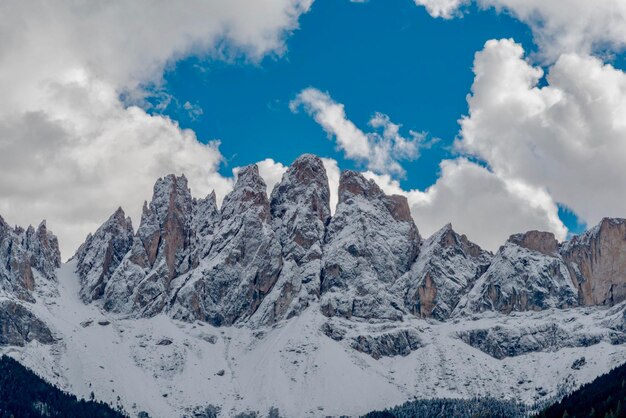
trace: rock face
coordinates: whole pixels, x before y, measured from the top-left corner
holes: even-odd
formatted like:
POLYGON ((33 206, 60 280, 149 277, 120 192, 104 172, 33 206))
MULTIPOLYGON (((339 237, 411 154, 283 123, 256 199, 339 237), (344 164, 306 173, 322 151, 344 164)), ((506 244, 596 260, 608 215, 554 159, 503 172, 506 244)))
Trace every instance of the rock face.
POLYGON ((79 248, 76 254, 77 264, 77 272, 81 281, 81 298, 87 303, 102 298, 106 286, 113 273, 120 264, 132 245, 134 232, 130 218, 126 218, 123 210, 119 207, 114 214, 93 234, 88 236, 85 242, 79 248))
POLYGON ((418 254, 421 239, 411 216, 406 198, 399 196, 388 196, 371 180, 367 180, 359 173, 352 171, 344 171, 341 175, 339 189, 339 201, 336 212, 327 229, 322 266, 322 310, 325 315, 330 316, 356 317, 366 319, 387 319, 398 320, 403 317, 402 299, 391 293, 390 289, 401 276, 408 271, 418 254))
POLYGON ((613 305, 626 299, 626 220, 605 218, 595 227, 580 236, 575 237, 569 242, 563 245, 561 252, 569 270, 573 281, 578 290, 580 303, 584 305, 613 305))
POLYGON ((194 271, 179 280, 183 283, 181 290, 177 292, 173 308, 174 316, 181 319, 201 319, 215 325, 228 325, 248 318, 255 313, 260 304, 276 283, 282 267, 281 247, 272 228, 269 202, 266 193, 266 184, 260 176, 256 165, 251 165, 240 171, 233 191, 225 197, 221 211, 219 225, 214 234, 209 254, 194 271))
MULTIPOLYGON (((103 309, 135 317, 166 313, 178 319, 206 321, 214 325, 247 324, 251 326, 266 326, 297 315, 315 302, 327 317, 354 319, 364 322, 401 321, 406 314, 440 320, 487 311, 506 313, 588 305, 612 305, 626 299, 626 220, 606 219, 590 231, 560 246, 552 233, 534 231, 513 235, 493 256, 447 225, 423 243, 404 197, 387 195, 372 181, 353 171, 341 172, 337 210, 331 218, 329 181, 320 158, 304 154, 290 166, 268 200, 265 184, 254 164, 241 170, 233 190, 218 209, 214 192, 203 199, 193 199, 184 176, 170 175, 157 181, 150 204, 145 203, 139 228, 134 235, 131 222, 120 208, 81 246, 76 255, 83 301, 100 303, 103 309)), ((31 300, 37 274, 50 279, 60 262, 56 240, 43 224, 37 229, 11 229, 4 221, 0 222, 0 288, 24 300, 31 300)), ((358 343, 358 347, 375 342, 366 339, 358 343)))
POLYGON ((449 223, 424 242, 418 258, 409 271, 403 277, 399 286, 404 293, 404 301, 410 312, 421 317, 431 317, 441 320, 447 319, 455 308, 462 296, 469 292, 478 278, 486 271, 491 261, 492 255, 467 239, 466 235, 458 235, 449 223))
POLYGON ((291 317, 299 313, 308 306, 310 301, 319 299, 323 241, 326 227, 330 219, 330 193, 327 175, 321 159, 310 154, 306 154, 297 159, 283 176, 281 181, 273 190, 270 201, 270 207, 273 227, 282 249, 283 266, 275 288, 264 300, 255 316, 262 323, 272 323, 278 320, 291 317))
POLYGON ((356 350, 370 355, 376 359, 380 359, 381 357, 406 356, 415 350, 420 349, 423 345, 418 332, 414 329, 409 328, 407 329, 401 329, 379 334, 371 335, 359 335, 352 340, 351 346, 356 350))
POLYGON ((12 296, 25 301, 34 302, 33 293, 36 286, 36 270, 42 279, 52 281, 56 280, 56 270, 60 265, 60 255, 57 238, 47 230, 45 221, 41 223, 36 230, 31 225, 25 230, 19 227, 11 228, 0 216, 0 291, 4 291, 7 296, 12 296))
POLYGON ((455 314, 480 312, 492 310, 507 314, 513 311, 540 310, 550 308, 563 308, 577 306, 577 293, 565 264, 554 248, 556 241, 552 233, 540 233, 533 231, 528 233, 511 236, 505 245, 501 247, 485 274, 481 276, 467 296, 461 300, 455 314))
MULTIPOLYGON (((104 289, 92 293, 84 285, 80 293, 91 294, 92 299, 102 299, 104 308, 111 311, 144 316, 150 316, 162 312, 167 305, 172 288, 171 283, 174 278, 188 271, 192 266, 194 234, 192 227, 192 220, 194 204, 185 177, 170 175, 158 180, 154 187, 151 204, 144 203, 141 222, 136 234, 131 240, 132 227, 129 220, 123 220, 123 213, 117 212, 108 222, 108 229, 103 225, 102 232, 108 232, 109 239, 105 241, 121 251, 115 254, 115 262, 110 264, 114 270, 104 285, 104 289), (118 262, 124 250, 127 250, 122 259, 118 262)), ((105 267, 106 258, 100 258, 87 269, 81 261, 81 254, 79 249, 77 268, 78 272, 88 270, 96 272, 110 270, 105 267)), ((98 283, 97 279, 90 273, 83 283, 98 283)))
POLYGON ((49 328, 26 308, 19 303, 8 300, 2 300, 0 303, 0 346, 23 346, 27 343, 36 340, 43 344, 52 344, 55 340, 49 328))
POLYGON ((458 333, 459 338, 468 344, 498 359, 515 356, 541 351, 556 351, 565 347, 586 347, 597 344, 604 340, 611 341, 610 336, 590 333, 583 330, 572 332, 555 323, 546 323, 538 326, 518 327, 498 326, 490 328, 466 330, 458 333))

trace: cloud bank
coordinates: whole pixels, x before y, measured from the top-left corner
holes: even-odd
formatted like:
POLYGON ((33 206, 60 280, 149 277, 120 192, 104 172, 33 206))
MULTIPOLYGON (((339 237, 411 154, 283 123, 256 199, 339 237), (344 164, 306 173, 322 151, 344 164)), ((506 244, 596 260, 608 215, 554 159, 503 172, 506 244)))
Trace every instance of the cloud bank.
POLYGON ((526 62, 522 47, 511 40, 489 41, 481 52, 477 53, 474 65, 475 79, 469 99, 469 115, 461 120, 461 137, 456 145, 459 150, 480 158, 501 178, 516 179, 534 187, 546 187, 555 201, 565 204, 588 224, 595 224, 604 216, 624 216, 626 212, 626 201, 623 197, 626 186, 626 172, 623 165, 626 160, 626 73, 593 57, 573 53, 563 54, 549 70, 544 88, 537 85, 544 72, 526 62))

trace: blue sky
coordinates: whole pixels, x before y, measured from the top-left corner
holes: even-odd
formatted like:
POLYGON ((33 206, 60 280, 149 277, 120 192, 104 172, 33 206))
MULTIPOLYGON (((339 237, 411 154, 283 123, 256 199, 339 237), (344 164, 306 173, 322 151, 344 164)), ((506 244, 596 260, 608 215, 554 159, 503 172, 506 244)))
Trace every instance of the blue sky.
MULTIPOLYGON (((343 156, 319 125, 304 112, 293 113, 287 104, 304 88, 311 86, 326 92, 346 107, 347 116, 358 126, 364 128, 375 111, 385 113, 406 132, 410 130, 428 133, 429 138, 440 139, 430 148, 422 150, 419 159, 405 163, 406 177, 398 179, 403 187, 425 189, 437 180, 440 160, 451 157, 451 145, 459 130, 458 119, 468 111, 466 97, 473 81, 472 65, 475 53, 481 49, 487 40, 495 38, 511 38, 522 45, 528 54, 536 51, 530 28, 507 13, 468 7, 462 19, 434 19, 423 9, 406 0, 373 0, 362 4, 344 0, 321 0, 314 3, 311 11, 300 18, 300 28, 287 41, 287 49, 283 56, 268 56, 259 63, 237 58, 226 62, 195 56, 178 62, 164 74, 164 91, 176 99, 165 109, 159 111, 180 123, 181 127, 194 129, 200 140, 221 139, 220 150, 227 160, 220 170, 227 176, 232 168, 269 158, 288 164, 304 152, 335 158, 342 168, 363 168, 343 156), (194 115, 182 106, 187 102, 202 109, 202 114, 194 115)), ((572 211, 560 206, 559 216, 571 232, 578 233, 586 227, 572 211)))
POLYGON ((269 185, 278 180, 285 166, 306 151, 328 158, 331 190, 337 191, 337 167, 364 170, 388 193, 405 194, 419 230, 427 237, 447 222, 485 248, 496 250, 511 234, 532 229, 551 231, 560 240, 600 221, 603 216, 626 217, 626 123, 626 3, 622 0, 573 1, 551 0, 294 0, 206 2, 133 2, 59 3, 45 9, 31 2, 0 4, 3 41, 0 50, 2 101, 0 105, 0 213, 8 222, 27 226, 46 218, 68 255, 121 204, 137 224, 143 201, 150 199, 155 178, 172 173, 187 175, 193 195, 203 196, 215 189, 219 201, 233 189, 233 168, 258 162, 269 185), (440 139, 416 158, 413 132, 427 132, 426 141, 440 139), (139 108, 133 105, 155 84, 160 90, 139 108), (388 130, 367 126, 373 121, 388 130), (298 98, 295 114, 289 104, 298 98), (225 58, 224 51, 241 55, 225 58), (402 125, 397 136, 394 123, 402 125))
POLYGON ((439 161, 449 156, 450 146, 459 129, 457 121, 467 110, 466 96, 473 81, 472 64, 475 52, 480 50, 489 38, 513 38, 529 51, 534 50, 531 33, 526 25, 505 14, 498 14, 493 9, 479 12, 475 6, 461 19, 433 19, 425 10, 406 0, 374 0, 364 3, 353 3, 346 0, 322 0, 313 4, 312 10, 300 18, 300 29, 287 39, 287 52, 281 57, 271 56, 256 64, 240 60, 228 63, 192 57, 179 62, 165 73, 165 91, 177 99, 163 111, 183 127, 193 129, 201 140, 221 139, 220 150, 229 162, 220 169, 227 176, 232 168, 269 158, 288 164, 302 153, 309 152, 338 159, 342 168, 356 168, 353 162, 344 158, 317 123, 304 112, 292 113, 287 105, 302 89, 311 86, 329 93, 336 101, 344 104, 348 117, 363 129, 374 112, 386 113, 396 123, 402 124, 405 134, 409 130, 422 131, 442 140, 430 149, 425 149, 418 160, 404 164, 408 175, 400 181, 403 187, 424 189, 436 181, 439 161), (182 105, 187 102, 201 107, 203 114, 193 118, 182 105))

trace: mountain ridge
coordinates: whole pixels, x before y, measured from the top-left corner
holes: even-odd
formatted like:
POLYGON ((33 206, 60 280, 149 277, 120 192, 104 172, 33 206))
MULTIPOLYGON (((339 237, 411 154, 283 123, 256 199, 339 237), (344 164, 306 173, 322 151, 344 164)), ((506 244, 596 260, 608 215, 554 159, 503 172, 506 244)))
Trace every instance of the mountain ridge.
POLYGON ((495 254, 484 250, 448 225, 423 240, 404 197, 386 195, 374 182, 353 171, 342 172, 337 209, 331 216, 328 180, 320 158, 305 154, 292 164, 269 196, 256 165, 241 170, 235 187, 218 208, 214 193, 200 199, 192 197, 184 175, 159 178, 136 231, 120 207, 88 238, 69 262, 61 264, 56 237, 46 228, 12 228, 0 221, 0 352, 11 355, 63 389, 85 397, 90 384, 99 399, 122 404, 130 412, 142 409, 157 417, 181 416, 213 404, 227 416, 277 407, 289 416, 356 415, 418 398, 496 396, 532 404, 586 382, 626 360, 626 301, 621 287, 626 283, 626 220, 608 218, 579 237, 559 244, 551 233, 534 231, 512 235, 495 254))
POLYGON ((77 253, 79 275, 83 282, 99 282, 98 271, 112 268, 119 289, 132 290, 132 305, 116 306, 120 293, 112 283, 86 299, 92 301, 103 300, 103 308, 130 315, 149 316, 169 311, 175 318, 187 320, 201 319, 218 325, 245 322, 270 324, 298 313, 313 300, 320 300, 325 315, 399 321, 408 314, 440 319, 487 310, 507 312, 585 305, 615 305, 626 298, 626 255, 626 220, 605 218, 587 233, 560 244, 550 232, 533 231, 512 235, 493 256, 446 225, 426 242, 421 238, 405 197, 385 194, 374 182, 351 170, 342 171, 339 186, 339 200, 334 216, 330 215, 328 180, 321 159, 308 153, 294 161, 268 198, 265 184, 254 164, 241 170, 233 190, 218 210, 214 197, 211 201, 193 199, 184 178, 171 175, 156 182, 152 202, 146 205, 135 238, 144 245, 130 245, 128 222, 118 210, 113 216, 124 226, 112 229, 117 235, 107 236, 111 218, 94 235, 104 237, 95 251, 114 256, 95 263, 83 263, 85 248, 94 238, 90 237, 77 253), (147 260, 134 265, 122 264, 120 254, 126 250, 125 258, 147 260), (245 306, 241 312, 232 311, 234 305, 245 306), (620 266, 612 266, 615 258, 620 266))

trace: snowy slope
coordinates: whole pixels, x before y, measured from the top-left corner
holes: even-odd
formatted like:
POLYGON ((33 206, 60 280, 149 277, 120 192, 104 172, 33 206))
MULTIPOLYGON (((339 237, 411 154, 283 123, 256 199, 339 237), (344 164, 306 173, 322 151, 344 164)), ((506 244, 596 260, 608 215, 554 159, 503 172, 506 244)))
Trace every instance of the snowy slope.
POLYGON ((549 397, 567 382, 573 386, 589 381, 626 360, 626 346, 609 344, 609 326, 623 323, 621 305, 612 309, 593 308, 517 313, 505 316, 494 313, 448 322, 412 318, 402 323, 372 324, 322 316, 318 305, 312 305, 300 315, 269 328, 227 327, 216 328, 205 324, 180 322, 163 315, 147 319, 124 319, 81 302, 74 261, 58 270, 59 295, 36 295, 37 303, 26 305, 46 323, 60 340, 51 346, 32 342, 21 348, 0 348, 66 390, 86 398, 92 390, 97 398, 115 405, 119 402, 131 415, 143 410, 153 417, 177 417, 209 404, 220 406, 224 417, 248 410, 264 413, 274 405, 286 416, 354 415, 400 403, 414 397, 469 397, 486 395, 519 399, 530 403, 549 397), (605 340, 587 347, 564 347, 557 351, 535 352, 498 359, 464 342, 458 335, 464 331, 482 329, 516 330, 558 324, 564 335, 604 335, 605 340), (423 346, 405 356, 375 358, 352 348, 353 336, 388 332, 399 326, 415 329, 423 346), (343 339, 335 341, 320 330, 328 320, 344 330, 343 339), (573 361, 585 356, 586 364, 578 370, 571 369, 573 361))

